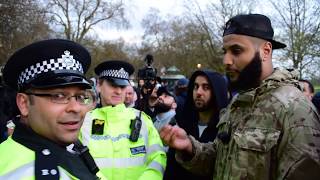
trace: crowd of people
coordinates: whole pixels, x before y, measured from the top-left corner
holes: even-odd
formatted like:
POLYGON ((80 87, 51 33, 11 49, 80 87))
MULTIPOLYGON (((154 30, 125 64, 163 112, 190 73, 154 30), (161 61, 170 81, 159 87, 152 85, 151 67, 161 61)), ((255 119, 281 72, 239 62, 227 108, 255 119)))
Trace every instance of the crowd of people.
POLYGON ((274 32, 269 18, 260 14, 243 14, 234 16, 226 23, 223 34, 223 59, 226 75, 210 70, 197 70, 188 78, 183 78, 177 81, 173 92, 158 78, 138 79, 138 85, 134 86, 130 79, 135 70, 131 64, 122 60, 104 60, 94 68, 96 76, 88 80, 85 75, 91 63, 91 56, 87 49, 72 40, 52 39, 35 42, 16 51, 8 60, 3 70, 3 83, 1 84, 0 179, 112 179, 116 180, 173 179, 216 179, 220 180, 235 179, 261 180, 286 179, 320 179, 320 94, 315 92, 313 85, 307 80, 298 78, 294 70, 281 70, 272 66, 272 54, 274 50, 285 48, 285 44, 274 40, 274 32))

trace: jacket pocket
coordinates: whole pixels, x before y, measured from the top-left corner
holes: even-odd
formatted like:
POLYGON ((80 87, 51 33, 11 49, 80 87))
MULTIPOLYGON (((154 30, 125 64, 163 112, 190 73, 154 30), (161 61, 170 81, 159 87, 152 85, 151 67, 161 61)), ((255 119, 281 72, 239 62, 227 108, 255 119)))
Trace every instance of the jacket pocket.
POLYGON ((271 150, 277 143, 280 136, 280 131, 273 129, 244 127, 246 128, 236 130, 233 135, 234 142, 237 147, 233 149, 231 160, 231 171, 233 176, 237 178, 234 179, 260 180, 264 180, 269 179, 270 173, 270 159, 272 155, 271 150))
POLYGON ((234 139, 239 148, 245 150, 250 150, 262 152, 268 152, 275 145, 276 145, 278 140, 280 136, 280 132, 279 130, 263 128, 245 128, 240 131, 241 130, 236 130, 234 134, 234 139))

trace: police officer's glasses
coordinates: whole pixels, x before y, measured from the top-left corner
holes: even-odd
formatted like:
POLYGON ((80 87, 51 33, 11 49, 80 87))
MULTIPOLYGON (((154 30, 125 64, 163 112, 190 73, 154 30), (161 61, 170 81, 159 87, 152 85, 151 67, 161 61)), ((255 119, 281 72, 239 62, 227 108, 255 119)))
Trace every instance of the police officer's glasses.
POLYGON ((72 95, 70 95, 62 93, 37 93, 27 92, 24 94, 31 95, 42 97, 49 97, 51 101, 51 102, 59 104, 68 104, 73 96, 79 104, 84 105, 90 105, 94 103, 95 101, 95 97, 93 93, 92 92, 88 92, 72 95))

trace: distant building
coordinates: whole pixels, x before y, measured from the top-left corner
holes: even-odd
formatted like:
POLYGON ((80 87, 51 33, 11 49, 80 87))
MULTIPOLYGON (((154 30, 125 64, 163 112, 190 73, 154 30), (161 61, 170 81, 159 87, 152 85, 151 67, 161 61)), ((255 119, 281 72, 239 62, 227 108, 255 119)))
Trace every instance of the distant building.
POLYGON ((177 81, 182 78, 185 78, 185 76, 181 74, 180 75, 180 71, 176 66, 172 66, 170 67, 165 71, 164 71, 160 77, 161 77, 163 84, 165 84, 168 88, 169 91, 174 92, 174 88, 176 84, 177 81))

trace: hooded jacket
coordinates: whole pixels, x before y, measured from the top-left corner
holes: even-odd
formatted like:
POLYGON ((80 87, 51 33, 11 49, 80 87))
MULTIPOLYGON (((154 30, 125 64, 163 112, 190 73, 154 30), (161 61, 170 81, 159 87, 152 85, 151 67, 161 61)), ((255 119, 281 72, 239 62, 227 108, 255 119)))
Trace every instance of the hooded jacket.
MULTIPOLYGON (((192 135, 196 139, 201 142, 212 142, 215 138, 217 134, 217 130, 216 126, 219 121, 219 111, 227 106, 228 102, 228 98, 227 94, 228 92, 226 79, 220 74, 212 71, 207 70, 199 71, 194 72, 191 77, 189 82, 186 101, 182 113, 178 113, 176 116, 177 124, 186 131, 188 135, 192 135), (199 113, 196 109, 194 104, 193 95, 194 83, 197 76, 199 75, 206 76, 208 79, 211 89, 211 107, 214 112, 212 117, 211 117, 207 127, 206 127, 201 136, 199 136, 198 122, 199 120, 199 113)), ((174 156, 175 150, 170 148, 168 153, 167 168, 163 179, 189 178, 187 179, 212 179, 212 176, 201 176, 195 175, 189 172, 177 163, 174 156)))

